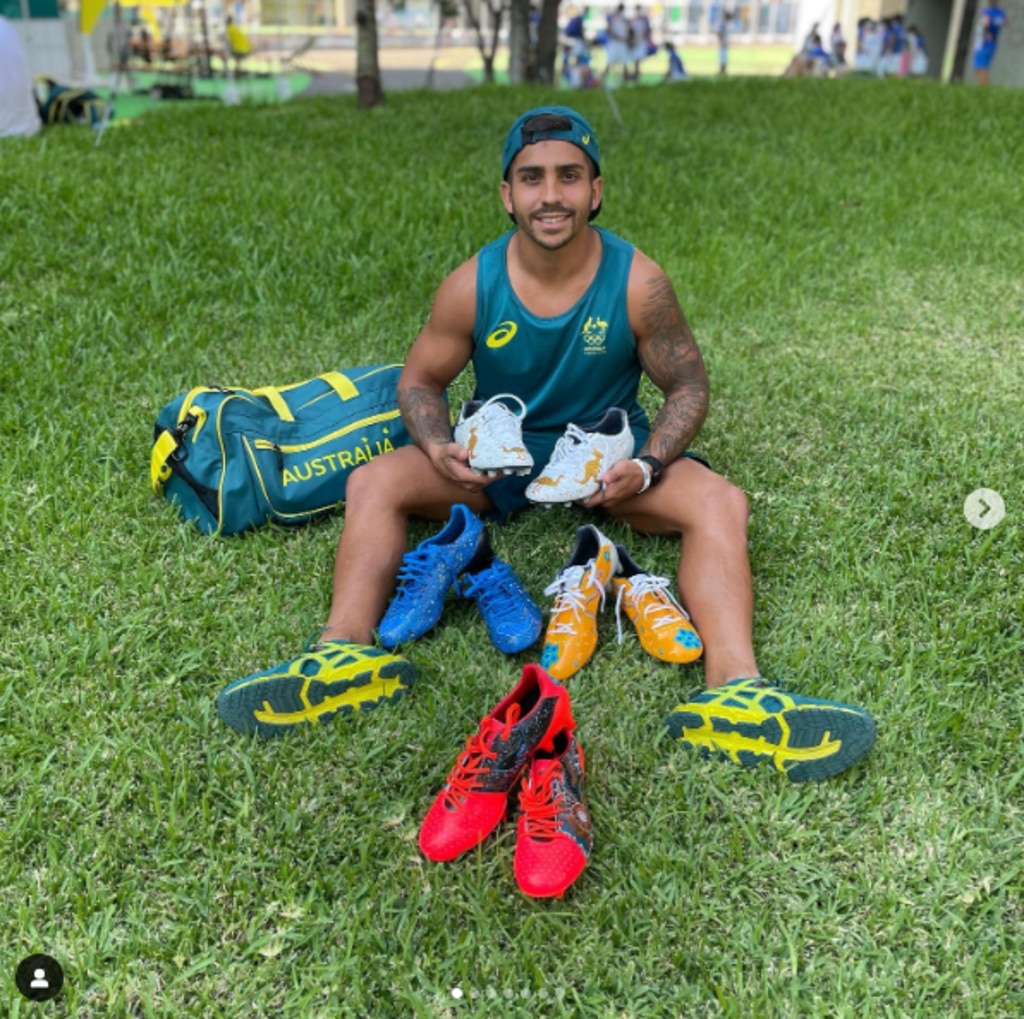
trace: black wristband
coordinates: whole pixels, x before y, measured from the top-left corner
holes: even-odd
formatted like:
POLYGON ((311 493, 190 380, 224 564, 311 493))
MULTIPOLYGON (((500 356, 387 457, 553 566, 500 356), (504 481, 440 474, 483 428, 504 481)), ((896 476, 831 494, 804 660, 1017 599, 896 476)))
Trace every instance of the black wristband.
POLYGON ((661 477, 664 469, 664 466, 661 461, 652 455, 642 455, 636 458, 650 465, 651 471, 651 486, 657 484, 661 477))

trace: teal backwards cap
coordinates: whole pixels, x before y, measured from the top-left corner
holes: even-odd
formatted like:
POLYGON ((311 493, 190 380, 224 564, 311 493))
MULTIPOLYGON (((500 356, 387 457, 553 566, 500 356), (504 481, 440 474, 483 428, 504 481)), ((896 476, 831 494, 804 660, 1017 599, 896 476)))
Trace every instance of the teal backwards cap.
POLYGON ((532 109, 521 115, 514 123, 505 140, 502 159, 502 178, 506 177, 510 166, 518 153, 528 145, 545 140, 562 140, 570 142, 588 155, 594 164, 596 174, 600 176, 599 151, 597 141, 592 127, 582 115, 573 109, 565 106, 545 106, 532 109), (540 130, 527 130, 524 126, 529 120, 542 115, 563 118, 563 126, 540 130))

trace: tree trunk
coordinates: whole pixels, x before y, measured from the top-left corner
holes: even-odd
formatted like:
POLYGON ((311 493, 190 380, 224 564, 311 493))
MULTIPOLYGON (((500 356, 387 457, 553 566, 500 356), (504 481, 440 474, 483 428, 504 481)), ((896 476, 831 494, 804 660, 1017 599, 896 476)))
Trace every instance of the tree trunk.
POLYGON ((533 63, 529 26, 530 0, 511 0, 509 39, 509 61, 508 70, 510 83, 515 85, 524 83, 530 79, 530 69, 533 63))
POLYGON ((357 32, 357 49, 356 72, 357 100, 359 108, 369 108, 384 104, 384 96, 379 67, 377 29, 374 0, 357 0, 356 20, 357 32))
POLYGON ((492 36, 490 46, 490 77, 486 80, 490 83, 494 84, 494 60, 500 40, 501 29, 506 7, 507 0, 501 0, 496 4, 489 2, 492 19, 492 36))
POLYGON ((555 68, 558 55, 558 18, 559 0, 542 0, 536 56, 537 79, 546 85, 552 85, 555 80, 555 68))
POLYGON ((466 19, 473 29, 476 36, 478 49, 484 66, 484 79, 486 84, 494 84, 494 61, 500 38, 501 25, 508 0, 485 0, 491 23, 491 38, 489 42, 485 38, 479 10, 479 0, 463 0, 463 8, 466 19))

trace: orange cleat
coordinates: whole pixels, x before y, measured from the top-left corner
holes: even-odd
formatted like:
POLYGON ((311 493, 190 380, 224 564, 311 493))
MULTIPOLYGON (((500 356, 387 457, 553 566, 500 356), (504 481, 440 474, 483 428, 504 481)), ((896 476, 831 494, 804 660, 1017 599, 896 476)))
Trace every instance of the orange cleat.
POLYGON ((592 524, 578 528, 576 546, 568 564, 561 570, 552 584, 544 590, 546 595, 555 595, 540 664, 556 679, 565 680, 575 674, 590 660, 597 645, 597 612, 603 608, 607 590, 619 566, 615 545, 592 524))
POLYGON ((641 645, 647 653, 660 660, 677 664, 686 664, 698 660, 703 649, 701 640, 689 617, 670 592, 671 583, 667 578, 654 576, 641 569, 629 555, 624 546, 616 545, 619 569, 612 581, 612 587, 616 594, 616 616, 619 643, 622 643, 621 611, 623 610, 634 625, 641 645))

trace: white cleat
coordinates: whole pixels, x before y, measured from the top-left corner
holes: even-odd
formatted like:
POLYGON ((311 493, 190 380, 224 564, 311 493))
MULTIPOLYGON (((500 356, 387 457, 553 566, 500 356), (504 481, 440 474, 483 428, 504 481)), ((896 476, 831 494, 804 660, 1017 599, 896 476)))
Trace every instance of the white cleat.
POLYGON ((526 415, 526 407, 522 400, 513 394, 499 394, 486 401, 470 400, 464 402, 454 433, 454 440, 469 451, 469 466, 479 475, 497 477, 507 474, 529 474, 535 462, 522 440, 522 421, 526 415), (502 401, 511 401, 521 409, 518 415, 502 401))
POLYGON ((618 461, 632 457, 634 448, 634 440, 626 413, 618 408, 611 408, 592 429, 584 429, 571 423, 557 443, 551 458, 540 474, 526 489, 525 496, 529 501, 546 504, 584 501, 601 488, 600 476, 618 461))

